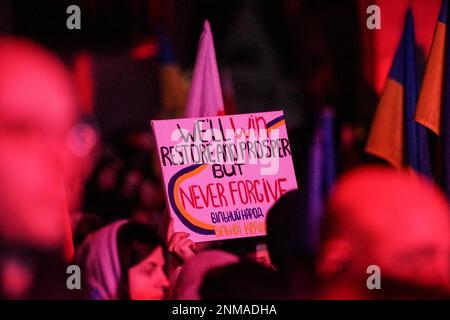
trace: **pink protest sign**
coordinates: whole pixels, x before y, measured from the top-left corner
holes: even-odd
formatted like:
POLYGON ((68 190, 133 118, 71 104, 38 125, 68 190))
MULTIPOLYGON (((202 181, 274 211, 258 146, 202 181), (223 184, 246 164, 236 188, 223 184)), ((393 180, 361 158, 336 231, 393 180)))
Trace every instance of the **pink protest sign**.
POLYGON ((192 241, 198 242, 266 235, 265 221, 268 210, 284 193, 297 188, 297 184, 291 156, 291 149, 288 138, 283 111, 200 118, 192 118, 152 121, 153 132, 156 139, 167 201, 170 213, 174 221, 174 231, 190 232, 192 241))

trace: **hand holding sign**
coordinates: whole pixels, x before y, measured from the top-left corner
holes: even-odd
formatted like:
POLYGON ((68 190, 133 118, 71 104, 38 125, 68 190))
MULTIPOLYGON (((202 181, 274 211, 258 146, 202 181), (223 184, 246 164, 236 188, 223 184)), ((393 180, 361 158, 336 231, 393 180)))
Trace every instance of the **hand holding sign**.
POLYGON ((170 220, 169 227, 169 232, 170 236, 168 238, 168 251, 173 254, 178 258, 184 263, 190 258, 195 255, 194 251, 196 246, 194 242, 189 238, 190 234, 185 232, 173 232, 173 219, 170 220))

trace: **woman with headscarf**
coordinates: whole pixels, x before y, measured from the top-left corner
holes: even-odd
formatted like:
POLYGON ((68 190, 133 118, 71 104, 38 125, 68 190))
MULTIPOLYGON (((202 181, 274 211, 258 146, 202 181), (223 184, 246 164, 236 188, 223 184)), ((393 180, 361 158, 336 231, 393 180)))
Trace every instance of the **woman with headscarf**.
POLYGON ((163 251, 163 244, 154 230, 145 225, 122 220, 108 225, 87 237, 85 241, 80 248, 77 258, 81 268, 84 279, 84 289, 89 299, 100 300, 117 300, 121 299, 142 300, 159 300, 164 298, 166 289, 169 283, 164 271, 165 261, 163 251))

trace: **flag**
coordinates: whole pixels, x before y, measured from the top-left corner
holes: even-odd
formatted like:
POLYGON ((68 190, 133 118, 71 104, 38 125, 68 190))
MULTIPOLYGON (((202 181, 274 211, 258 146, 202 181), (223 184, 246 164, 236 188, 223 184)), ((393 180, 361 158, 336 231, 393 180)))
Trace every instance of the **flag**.
POLYGON ((185 112, 185 117, 189 118, 196 117, 201 117, 216 116, 225 114, 224 109, 224 105, 220 80, 216 59, 214 44, 209 22, 205 20, 202 34, 201 34, 190 90, 188 96, 185 112))
POLYGON ((442 186, 448 197, 450 197, 450 69, 450 50, 449 52, 450 35, 447 31, 448 3, 444 0, 442 3, 429 56, 427 61, 422 88, 421 89, 415 117, 416 121, 427 127, 439 136, 437 151, 437 166, 436 170, 438 183, 442 186))
POLYGON ((164 118, 177 118, 183 116, 184 108, 186 103, 188 91, 188 82, 183 77, 182 71, 176 61, 170 42, 165 36, 162 30, 159 30, 158 35, 158 40, 159 44, 158 51, 159 73, 160 84, 161 116, 164 118))
MULTIPOLYGON (((442 117, 441 122, 441 138, 442 162, 442 186, 446 194, 450 199, 450 51, 448 45, 450 42, 450 33, 447 31, 446 36, 447 51, 446 49, 445 80, 444 103, 441 112, 442 117)), ((447 9, 446 12, 448 14, 447 9)))
POLYGON ((306 207, 308 231, 309 247, 312 252, 316 251, 318 247, 322 212, 323 212, 323 204, 335 181, 336 169, 336 165, 334 145, 334 131, 333 127, 334 117, 334 111, 330 108, 325 108, 320 114, 319 122, 314 134, 308 157, 308 166, 306 198, 307 196, 306 207))
POLYGON ((444 78, 445 50, 447 15, 447 0, 444 0, 442 3, 431 47, 426 66, 422 85, 417 105, 415 120, 423 125, 427 127, 438 135, 440 134, 441 124, 441 119, 442 93, 444 78))
MULTIPOLYGON (((184 115, 185 118, 201 117, 216 116, 225 114, 224 109, 224 104, 219 74, 216 59, 214 44, 209 22, 205 20, 202 33, 200 39, 190 88, 187 99, 184 115)), ((168 210, 165 210, 159 228, 159 232, 162 237, 168 241, 168 231, 170 223, 170 216, 168 210)), ((165 58, 166 63, 174 60, 171 52, 167 51, 168 46, 163 46, 161 52, 165 58)))
POLYGON ((408 167, 427 176, 431 176, 430 156, 426 128, 415 122, 414 116, 416 108, 419 84, 416 65, 414 25, 412 13, 410 8, 406 14, 402 36, 398 47, 384 88, 378 104, 366 147, 366 152, 384 159, 397 168, 408 167))

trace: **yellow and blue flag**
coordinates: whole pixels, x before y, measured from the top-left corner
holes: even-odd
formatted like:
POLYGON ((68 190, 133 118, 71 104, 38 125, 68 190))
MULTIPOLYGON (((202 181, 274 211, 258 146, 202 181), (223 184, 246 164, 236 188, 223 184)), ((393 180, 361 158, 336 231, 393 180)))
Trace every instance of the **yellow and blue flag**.
POLYGON ((444 0, 442 3, 429 56, 427 62, 423 82, 418 101, 415 118, 417 122, 422 124, 427 127, 439 136, 437 151, 437 167, 436 169, 438 181, 442 186, 447 195, 450 197, 450 68, 450 52, 449 48, 450 38, 450 34, 447 30, 448 4, 447 0, 444 0))
POLYGON ((379 101, 366 147, 366 152, 370 153, 387 161, 395 167, 400 168, 408 167, 427 176, 431 176, 431 162, 426 128, 414 120, 419 88, 419 79, 416 68, 416 48, 413 17, 410 8, 406 14, 402 36, 393 61, 386 83, 379 101))
POLYGON ((159 70, 161 109, 161 116, 164 118, 178 118, 183 116, 189 88, 189 83, 184 79, 182 71, 176 60, 171 44, 161 28, 158 32, 158 54, 159 70))

